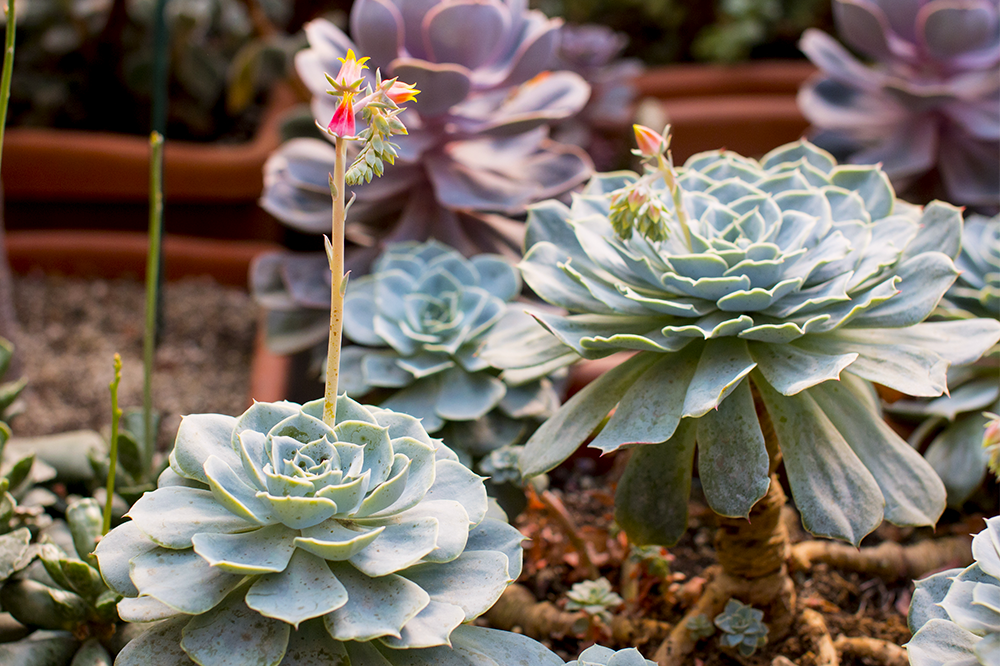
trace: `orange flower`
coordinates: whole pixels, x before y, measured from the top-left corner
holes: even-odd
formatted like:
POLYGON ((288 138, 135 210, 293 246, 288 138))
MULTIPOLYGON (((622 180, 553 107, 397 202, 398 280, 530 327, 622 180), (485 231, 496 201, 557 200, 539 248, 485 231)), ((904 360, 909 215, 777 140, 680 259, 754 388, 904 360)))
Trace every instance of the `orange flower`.
POLYGON ((385 93, 396 105, 415 100, 416 95, 420 92, 411 84, 398 81, 398 79, 393 79, 385 93))

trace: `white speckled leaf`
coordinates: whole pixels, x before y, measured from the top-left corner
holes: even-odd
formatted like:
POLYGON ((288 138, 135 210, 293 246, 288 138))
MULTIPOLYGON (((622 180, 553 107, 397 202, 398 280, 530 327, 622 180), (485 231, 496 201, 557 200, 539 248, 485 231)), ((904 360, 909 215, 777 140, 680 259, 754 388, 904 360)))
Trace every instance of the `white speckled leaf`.
POLYGON ((246 605, 264 616, 277 619, 297 627, 303 621, 326 614, 344 605, 348 599, 347 590, 331 571, 326 561, 301 549, 296 549, 287 566, 282 572, 262 576, 251 586, 245 597, 246 605))
POLYGON ((264 617, 247 607, 243 599, 243 590, 232 594, 213 611, 199 615, 191 619, 182 631, 181 647, 202 666, 277 666, 285 654, 291 627, 284 622, 264 617))

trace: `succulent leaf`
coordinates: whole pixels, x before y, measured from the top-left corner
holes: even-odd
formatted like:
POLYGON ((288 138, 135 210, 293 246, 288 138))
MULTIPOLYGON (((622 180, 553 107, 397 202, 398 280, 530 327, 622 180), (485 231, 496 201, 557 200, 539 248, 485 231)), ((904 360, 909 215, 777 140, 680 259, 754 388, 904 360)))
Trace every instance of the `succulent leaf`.
POLYGON ((915 583, 916 587, 911 602, 908 621, 914 637, 905 646, 914 664, 947 663, 962 663, 988 665, 995 661, 997 638, 1000 634, 1000 570, 1000 517, 986 520, 987 527, 973 538, 973 563, 964 569, 954 569, 936 574, 915 583))

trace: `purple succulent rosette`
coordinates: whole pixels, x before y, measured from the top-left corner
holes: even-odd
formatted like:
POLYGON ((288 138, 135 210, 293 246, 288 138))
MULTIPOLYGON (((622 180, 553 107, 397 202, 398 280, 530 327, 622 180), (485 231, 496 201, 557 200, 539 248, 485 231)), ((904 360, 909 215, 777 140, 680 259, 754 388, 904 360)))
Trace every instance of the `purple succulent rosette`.
MULTIPOLYGON (((387 179, 351 188, 356 197, 348 237, 418 240, 437 237, 467 254, 486 251, 513 254, 520 243, 522 226, 503 216, 522 214, 530 203, 562 194, 585 180, 593 170, 588 156, 576 147, 554 143, 548 136, 548 126, 578 113, 587 102, 591 89, 581 76, 569 71, 544 72, 552 57, 561 23, 526 7, 524 0, 444 0, 417 3, 400 0, 360 0, 354 4, 349 20, 353 42, 329 21, 317 20, 305 26, 310 47, 296 55, 296 69, 313 93, 313 115, 325 125, 335 109, 325 90, 324 72, 337 71, 338 61, 350 48, 371 58, 370 68, 414 84, 421 91, 418 102, 400 116, 410 133, 397 139, 400 154, 387 179)), ((299 139, 284 144, 265 165, 264 208, 292 227, 316 234, 327 229, 331 212, 326 176, 332 169, 334 150, 330 141, 299 139)))
POLYGON ((327 663, 369 664, 436 664, 449 653, 460 664, 480 664, 458 648, 485 641, 498 649, 527 650, 546 664, 542 646, 459 626, 486 611, 521 570, 521 533, 504 522, 490 517, 483 480, 458 462, 453 451, 428 436, 414 417, 356 403, 345 396, 338 399, 336 425, 332 428, 321 422, 322 403, 256 403, 240 417, 205 414, 185 417, 158 488, 139 499, 127 515, 132 519, 108 533, 95 551, 107 585, 126 597, 117 606, 122 620, 156 623, 119 655, 117 664, 150 664, 151 655, 172 655, 171 665, 191 660, 203 666, 327 663))
POLYGON ((993 0, 833 0, 834 17, 842 39, 858 53, 874 62, 866 66, 826 33, 807 29, 799 46, 822 71, 800 90, 799 106, 818 131, 815 142, 848 156, 853 163, 881 163, 897 188, 903 188, 933 169, 937 170, 949 199, 956 203, 995 209, 1000 203, 1000 8, 993 0))

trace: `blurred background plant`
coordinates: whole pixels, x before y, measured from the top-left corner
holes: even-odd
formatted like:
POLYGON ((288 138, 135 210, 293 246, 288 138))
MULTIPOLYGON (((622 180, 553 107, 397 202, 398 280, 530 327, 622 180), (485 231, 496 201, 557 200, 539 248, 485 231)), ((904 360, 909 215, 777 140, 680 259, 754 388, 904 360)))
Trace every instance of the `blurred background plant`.
POLYGON ((1000 205, 1000 77, 996 76, 1000 55, 1000 6, 989 0, 917 0, 911 3, 894 0, 833 0, 833 12, 839 37, 854 53, 820 30, 806 30, 800 47, 822 71, 800 90, 799 108, 815 127, 813 141, 844 161, 860 164, 881 163, 899 193, 919 204, 937 198, 995 213, 1000 205))
MULTIPOLYGON (((152 101, 155 0, 32 0, 21 3, 17 24, 18 57, 12 78, 10 124, 146 134, 152 101)), ((169 111, 167 131, 172 138, 194 140, 245 139, 255 130, 264 97, 271 84, 284 76, 294 51, 302 45, 302 38, 285 34, 293 9, 291 0, 172 0, 165 5, 169 36, 169 111)))
MULTIPOLYGON (((397 139, 399 156, 384 180, 351 188, 356 198, 347 237, 368 251, 348 253, 348 268, 365 268, 380 251, 379 242, 438 238, 467 255, 485 251, 515 256, 520 248, 524 225, 515 220, 532 202, 563 194, 589 177, 593 166, 583 150, 549 139, 550 126, 580 112, 590 96, 590 87, 580 75, 568 71, 548 72, 556 47, 560 22, 528 9, 519 0, 492 0, 480 3, 438 1, 418 5, 386 0, 360 0, 353 5, 349 23, 352 40, 328 20, 316 20, 305 26, 310 46, 295 57, 297 73, 313 94, 312 117, 324 127, 334 113, 323 74, 340 69, 338 61, 351 48, 370 59, 370 70, 412 81, 421 92, 419 102, 400 116, 410 133, 397 139)), ((309 136, 288 141, 267 161, 262 206, 287 225, 307 233, 321 233, 329 225, 330 209, 326 180, 333 163, 333 145, 307 126, 309 136)))
POLYGON ((830 24, 830 8, 827 0, 722 0, 695 3, 682 0, 533 0, 532 4, 551 16, 561 16, 571 23, 598 23, 625 34, 630 42, 625 55, 639 58, 649 65, 683 61, 733 62, 753 58, 801 58, 795 43, 806 27, 822 27, 830 24))

